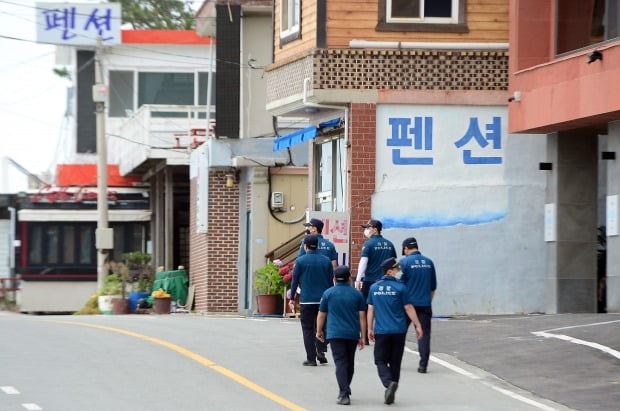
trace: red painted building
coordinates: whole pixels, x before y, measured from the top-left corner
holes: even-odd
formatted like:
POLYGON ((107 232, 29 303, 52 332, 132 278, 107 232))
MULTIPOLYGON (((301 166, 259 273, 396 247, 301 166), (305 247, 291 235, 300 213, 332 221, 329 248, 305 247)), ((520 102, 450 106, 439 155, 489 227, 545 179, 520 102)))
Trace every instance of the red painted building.
POLYGON ((620 192, 620 168, 616 155, 620 148, 620 4, 616 1, 592 0, 515 0, 510 2, 510 80, 509 129, 516 133, 539 133, 547 142, 547 160, 539 166, 547 175, 545 222, 547 312, 590 312, 603 311, 620 312, 620 242, 618 235, 618 196, 620 192))

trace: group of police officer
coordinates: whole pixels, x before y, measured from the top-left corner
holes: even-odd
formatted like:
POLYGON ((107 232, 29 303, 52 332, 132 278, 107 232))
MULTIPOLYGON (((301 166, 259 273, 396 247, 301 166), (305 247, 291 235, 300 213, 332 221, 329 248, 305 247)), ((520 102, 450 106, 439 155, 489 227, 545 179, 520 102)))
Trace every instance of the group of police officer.
POLYGON ((393 243, 381 235, 382 225, 381 221, 370 219, 363 227, 366 240, 363 246, 355 283, 355 288, 351 287, 351 272, 347 265, 338 266, 335 245, 322 237, 323 222, 315 217, 305 224, 307 231, 295 263, 289 297, 292 306, 299 286, 300 320, 306 356, 303 366, 317 366, 317 361, 322 364, 327 363, 326 350, 329 342, 336 369, 336 377, 339 388, 337 404, 350 405, 350 386, 354 372, 355 351, 374 341, 374 358, 380 380, 385 388, 384 399, 385 404, 393 404, 398 386, 408 326, 412 322, 415 328, 420 356, 418 373, 426 373, 430 354, 430 344, 432 309, 431 304, 437 285, 434 262, 418 250, 417 240, 412 237, 405 239, 402 244, 403 258, 398 262, 393 243))

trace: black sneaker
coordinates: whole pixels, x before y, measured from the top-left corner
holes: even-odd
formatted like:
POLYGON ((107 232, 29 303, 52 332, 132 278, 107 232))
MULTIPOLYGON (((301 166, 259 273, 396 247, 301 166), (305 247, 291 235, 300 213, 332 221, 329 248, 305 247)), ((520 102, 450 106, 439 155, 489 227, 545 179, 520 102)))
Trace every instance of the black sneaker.
POLYGON ((422 373, 423 374, 427 373, 427 367, 421 366, 417 369, 418 373, 422 373))
POLYGON ((350 400, 349 396, 343 396, 338 398, 337 404, 342 405, 350 405, 350 400))
POLYGON ((315 361, 311 361, 307 360, 302 363, 304 367, 305 366, 317 366, 317 362, 315 361))
POLYGON ((388 386, 385 392, 385 404, 392 404, 394 401, 395 393, 398 387, 398 383, 393 381, 388 385, 388 386))
POLYGON ((324 352, 317 351, 317 358, 320 364, 326 364, 328 361, 324 352))

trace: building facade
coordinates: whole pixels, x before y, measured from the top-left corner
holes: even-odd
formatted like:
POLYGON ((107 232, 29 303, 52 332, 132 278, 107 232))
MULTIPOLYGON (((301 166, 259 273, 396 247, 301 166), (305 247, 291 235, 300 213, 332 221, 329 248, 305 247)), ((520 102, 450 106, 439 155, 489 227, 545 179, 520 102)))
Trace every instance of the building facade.
POLYGON ((516 135, 508 133, 508 80, 509 0, 470 0, 403 2, 380 0, 355 1, 337 0, 276 0, 274 8, 274 63, 267 67, 267 108, 277 116, 306 116, 312 125, 340 117, 343 126, 328 135, 315 135, 310 144, 310 202, 312 210, 350 213, 350 262, 355 272, 364 240, 361 225, 371 218, 384 221, 383 235, 399 246, 404 238, 415 235, 423 252, 434 259, 438 272, 439 289, 433 304, 436 314, 483 313, 492 314, 541 312, 545 310, 545 256, 542 244, 545 175, 537 169, 544 156, 544 143, 534 135, 516 135))
POLYGON ((546 159, 540 166, 546 175, 545 222, 546 263, 545 268, 546 312, 620 312, 620 272, 617 264, 620 257, 620 240, 618 236, 618 196, 620 184, 616 154, 620 146, 620 100, 617 96, 620 59, 620 7, 616 1, 580 0, 515 0, 510 3, 510 39, 511 47, 510 76, 511 102, 509 106, 510 131, 517 133, 540 133, 540 139, 546 143, 546 159))

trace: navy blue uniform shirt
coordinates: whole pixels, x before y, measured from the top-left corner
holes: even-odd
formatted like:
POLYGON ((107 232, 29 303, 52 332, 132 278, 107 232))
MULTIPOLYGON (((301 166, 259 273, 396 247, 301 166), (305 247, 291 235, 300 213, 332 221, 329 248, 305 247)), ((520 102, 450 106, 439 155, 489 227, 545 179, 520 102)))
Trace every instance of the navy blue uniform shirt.
POLYGON ((368 296, 367 303, 373 306, 375 321, 374 330, 375 334, 401 334, 407 332, 408 324, 408 316, 404 308, 405 304, 410 304, 406 287, 401 281, 391 276, 385 275, 377 282, 371 285, 368 296))
MULTIPOLYGON (((330 259, 330 261, 338 261, 338 254, 335 248, 335 246, 332 242, 328 240, 323 238, 322 234, 317 234, 319 240, 317 250, 318 253, 324 255, 330 259)), ((298 257, 306 254, 303 242, 303 239, 298 255, 298 257)))
POLYGON ((333 266, 331 261, 324 255, 318 254, 316 250, 310 250, 304 255, 295 260, 291 285, 291 299, 295 298, 297 287, 301 286, 300 300, 300 304, 307 303, 319 303, 324 291, 333 285, 333 266))
POLYGON ((359 311, 366 311, 366 305, 362 294, 347 282, 339 283, 337 282, 334 287, 328 289, 324 292, 320 302, 319 311, 327 313, 328 317, 326 332, 326 339, 334 339, 338 338, 356 340, 360 339, 360 324, 359 311))
POLYGON ((410 297, 411 302, 415 306, 431 306, 432 298, 431 293, 436 290, 437 286, 435 267, 433 261, 429 258, 423 255, 418 250, 410 254, 401 260, 400 263, 402 273, 401 281, 406 284, 410 297))
POLYGON ((363 244, 361 257, 368 257, 368 262, 363 281, 367 281, 374 282, 381 278, 383 274, 381 263, 385 260, 391 257, 397 257, 393 243, 385 238, 381 235, 373 235, 363 244))

